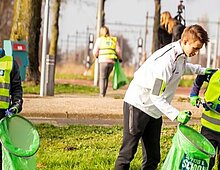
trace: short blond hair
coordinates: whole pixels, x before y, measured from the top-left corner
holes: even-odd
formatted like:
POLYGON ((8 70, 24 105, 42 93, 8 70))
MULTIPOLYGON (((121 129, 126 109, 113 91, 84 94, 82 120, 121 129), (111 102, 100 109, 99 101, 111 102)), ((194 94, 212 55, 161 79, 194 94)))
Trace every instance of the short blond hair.
POLYGON ((205 44, 206 47, 209 40, 209 39, 207 31, 205 31, 203 27, 199 25, 195 24, 196 25, 192 25, 185 28, 183 32, 181 37, 181 41, 192 41, 194 42, 198 40, 203 44, 205 44))
POLYGON ((110 36, 110 32, 108 27, 106 26, 102 26, 100 29, 100 36, 106 37, 110 36))

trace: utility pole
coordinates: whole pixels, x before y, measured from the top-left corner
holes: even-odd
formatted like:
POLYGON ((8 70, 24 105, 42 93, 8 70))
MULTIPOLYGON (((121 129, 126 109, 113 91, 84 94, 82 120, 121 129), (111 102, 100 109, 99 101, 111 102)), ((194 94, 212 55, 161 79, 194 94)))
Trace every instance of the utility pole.
POLYGON ((44 16, 44 20, 43 35, 42 52, 41 70, 41 74, 40 89, 40 96, 45 96, 47 94, 46 89, 47 91, 46 84, 46 79, 45 81, 46 73, 45 74, 46 66, 46 60, 47 50, 48 34, 49 15, 49 0, 46 0, 45 7, 44 16))
MULTIPOLYGON (((96 31, 96 40, 99 36, 99 33, 100 29, 104 24, 104 6, 105 0, 98 0, 97 16, 96 31)), ((98 86, 99 80, 99 66, 98 59, 95 59, 94 77, 94 86, 98 86)))
POLYGON ((69 58, 69 39, 70 35, 68 33, 67 37, 67 41, 66 50, 66 57, 68 61, 69 58))
POLYGON ((148 28, 148 13, 147 11, 146 17, 145 30, 144 44, 144 48, 143 51, 146 55, 146 44, 147 40, 148 28))
POLYGON ((216 68, 219 68, 220 62, 219 55, 218 55, 219 41, 219 36, 220 22, 220 18, 218 22, 217 25, 218 23, 217 30, 217 34, 216 47, 216 65, 215 63, 216 68))
POLYGON ((75 56, 77 59, 78 51, 77 52, 78 45, 78 33, 79 35, 78 31, 76 31, 75 42, 75 56))

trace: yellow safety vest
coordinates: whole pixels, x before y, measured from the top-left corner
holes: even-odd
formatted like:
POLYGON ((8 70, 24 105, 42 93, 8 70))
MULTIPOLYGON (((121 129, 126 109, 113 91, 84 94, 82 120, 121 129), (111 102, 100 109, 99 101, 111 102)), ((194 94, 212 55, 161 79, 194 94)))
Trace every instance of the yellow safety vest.
MULTIPOLYGON (((206 102, 212 102, 216 104, 220 104, 220 70, 217 70, 212 76, 210 80, 204 96, 206 102)), ((205 111, 207 110, 203 109, 203 112, 201 120, 201 124, 206 127, 214 131, 219 132, 220 132, 220 112, 219 114, 211 110, 205 111)))
POLYGON ((102 38, 101 41, 99 48, 100 49, 99 52, 99 59, 100 57, 112 59, 117 59, 116 50, 115 52, 116 48, 117 38, 115 37, 100 37, 102 38))
POLYGON ((0 109, 7 109, 9 107, 10 99, 10 74, 12 69, 13 63, 13 57, 11 56, 5 56, 1 58, 0 59, 0 109))

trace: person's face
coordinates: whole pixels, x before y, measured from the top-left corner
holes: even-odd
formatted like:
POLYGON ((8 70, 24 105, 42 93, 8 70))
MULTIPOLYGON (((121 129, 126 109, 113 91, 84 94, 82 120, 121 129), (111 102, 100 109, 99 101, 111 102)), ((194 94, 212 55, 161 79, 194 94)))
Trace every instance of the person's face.
POLYGON ((192 57, 196 55, 198 55, 200 49, 202 48, 203 44, 204 43, 202 43, 198 40, 196 41, 183 41, 183 43, 182 47, 184 52, 188 57, 192 57))

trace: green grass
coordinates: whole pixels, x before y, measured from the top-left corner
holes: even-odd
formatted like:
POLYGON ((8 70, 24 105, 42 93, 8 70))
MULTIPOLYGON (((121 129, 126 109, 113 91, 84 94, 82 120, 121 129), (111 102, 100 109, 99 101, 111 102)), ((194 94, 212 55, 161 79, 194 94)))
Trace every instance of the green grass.
MULTIPOLYGON (((54 93, 57 94, 86 94, 91 95, 96 94, 99 92, 99 88, 95 86, 82 85, 72 84, 55 84, 54 89, 54 93)), ((23 90, 24 94, 39 94, 40 92, 40 85, 35 85, 31 82, 23 82, 23 90)), ((192 81, 193 80, 182 80, 179 86, 187 87, 191 87, 192 81)), ((129 81, 131 81, 131 78, 129 78, 129 81)), ((111 82, 111 79, 110 80, 111 82)))
POLYGON ((192 87, 194 79, 181 79, 180 83, 179 84, 180 87, 192 87))
MULTIPOLYGON (((73 94, 89 94, 87 95, 97 94, 99 92, 99 88, 94 86, 75 85, 73 84, 55 84, 54 91, 55 94, 66 94, 64 93, 73 94)), ((26 83, 23 83, 23 90, 24 94, 39 94, 40 92, 40 86, 38 85, 34 85, 28 82, 24 82, 26 83)))
MULTIPOLYGON (((123 128, 120 126, 107 127, 93 126, 86 126, 74 125, 63 127, 57 127, 50 125, 46 124, 36 125, 36 126, 40 135, 41 141, 41 145, 39 150, 37 153, 37 165, 39 170, 106 170, 110 170, 114 169, 114 164, 118 154, 121 145, 123 128)), ((176 128, 175 127, 171 128, 163 128, 161 136, 161 162, 158 167, 158 169, 161 169, 162 164, 171 146, 173 136, 176 132, 176 128)), ((134 159, 131 164, 131 170, 135 170, 140 169, 142 160, 141 145, 139 144, 138 150, 136 154, 134 159)), ((199 130, 199 126, 192 127, 199 130)))

